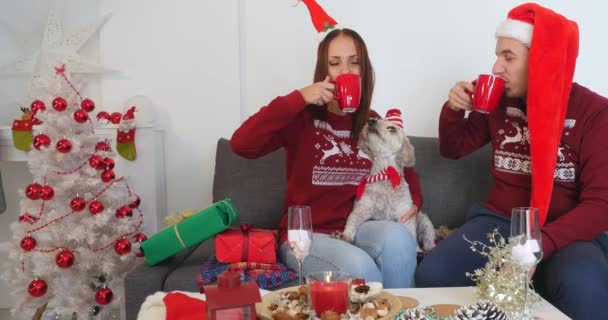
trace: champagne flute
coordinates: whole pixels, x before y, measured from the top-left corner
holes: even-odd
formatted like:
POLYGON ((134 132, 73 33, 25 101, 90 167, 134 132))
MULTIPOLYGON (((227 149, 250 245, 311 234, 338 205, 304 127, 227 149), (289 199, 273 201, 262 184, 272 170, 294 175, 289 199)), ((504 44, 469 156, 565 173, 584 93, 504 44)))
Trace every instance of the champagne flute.
POLYGON ((288 208, 288 243, 292 251, 298 262, 299 270, 299 284, 303 285, 302 265, 305 257, 309 254, 312 242, 312 226, 311 211, 309 206, 292 206, 288 208))
POLYGON ((516 319, 533 319, 530 312, 528 304, 529 280, 529 273, 542 258, 542 243, 541 228, 539 218, 538 208, 528 207, 517 207, 512 209, 511 224, 511 241, 515 241, 512 251, 512 255, 514 262, 520 265, 524 271, 524 302, 523 309, 520 314, 516 315, 516 319))

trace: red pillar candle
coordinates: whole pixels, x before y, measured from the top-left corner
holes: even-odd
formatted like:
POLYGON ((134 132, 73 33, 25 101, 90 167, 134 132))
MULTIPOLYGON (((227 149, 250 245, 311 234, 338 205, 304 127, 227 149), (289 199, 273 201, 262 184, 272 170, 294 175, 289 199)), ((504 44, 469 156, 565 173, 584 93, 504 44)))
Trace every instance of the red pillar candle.
POLYGON ((312 281, 309 285, 310 295, 312 307, 315 311, 318 316, 325 311, 331 310, 340 314, 346 313, 349 301, 349 283, 346 281, 312 281))

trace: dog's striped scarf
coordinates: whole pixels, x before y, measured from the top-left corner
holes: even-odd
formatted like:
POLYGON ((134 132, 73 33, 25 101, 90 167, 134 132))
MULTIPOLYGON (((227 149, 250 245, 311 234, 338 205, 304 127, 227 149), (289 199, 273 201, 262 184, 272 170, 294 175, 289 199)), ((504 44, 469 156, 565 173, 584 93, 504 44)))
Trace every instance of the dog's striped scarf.
POLYGON ((364 178, 359 184, 356 190, 356 199, 360 200, 365 190, 367 183, 372 183, 385 180, 390 180, 391 183, 394 190, 401 184, 401 176, 397 170, 392 166, 388 166, 387 168, 383 169, 378 173, 373 175, 369 175, 364 178))

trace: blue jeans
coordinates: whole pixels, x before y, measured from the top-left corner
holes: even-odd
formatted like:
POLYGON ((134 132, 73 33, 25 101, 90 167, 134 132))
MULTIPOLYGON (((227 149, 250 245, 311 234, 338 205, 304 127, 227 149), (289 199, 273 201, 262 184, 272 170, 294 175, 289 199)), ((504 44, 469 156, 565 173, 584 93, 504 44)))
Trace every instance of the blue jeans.
MULTIPOLYGON (((534 287, 544 298, 573 319, 608 319, 608 309, 604 307, 608 299, 608 236, 604 232, 593 241, 581 241, 573 243, 558 251, 547 259, 543 259, 539 264, 533 277, 534 287)), ((449 237, 444 240, 423 259, 416 271, 415 280, 418 287, 470 286, 475 284, 464 274, 483 267, 487 260, 477 252, 471 252, 469 243, 462 238, 463 233, 471 241, 477 240, 489 245, 486 234, 497 228, 503 237, 507 238, 510 233, 510 219, 492 212, 484 208, 474 208, 468 213, 467 222, 449 237)))
MULTIPOLYGON (((362 278, 368 281, 375 281, 382 282, 385 288, 405 288, 413 286, 413 277, 416 266, 416 251, 417 245, 413 236, 400 223, 384 221, 367 221, 359 226, 353 244, 337 239, 332 238, 325 234, 314 233, 311 253, 304 259, 303 268, 303 275, 317 271, 340 271, 348 273, 354 278, 362 278)), ((291 269, 298 270, 298 262, 291 252, 286 242, 281 245, 279 252, 279 258, 291 269)))

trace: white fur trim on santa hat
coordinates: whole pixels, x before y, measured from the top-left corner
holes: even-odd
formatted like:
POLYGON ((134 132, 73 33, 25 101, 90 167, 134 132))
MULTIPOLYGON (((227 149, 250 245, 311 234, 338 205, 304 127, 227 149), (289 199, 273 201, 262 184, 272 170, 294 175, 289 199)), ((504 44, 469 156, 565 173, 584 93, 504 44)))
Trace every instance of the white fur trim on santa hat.
POLYGON ((531 24, 522 21, 511 19, 507 19, 506 21, 502 22, 499 26, 496 31, 496 37, 506 37, 513 38, 520 41, 529 48, 531 45, 534 26, 531 24))

